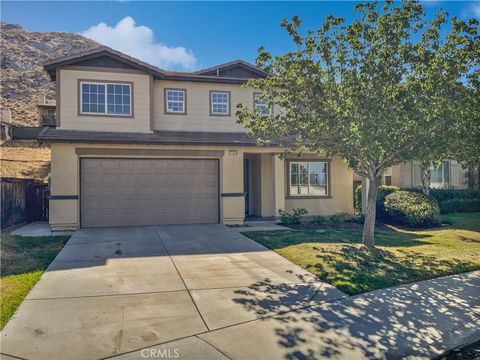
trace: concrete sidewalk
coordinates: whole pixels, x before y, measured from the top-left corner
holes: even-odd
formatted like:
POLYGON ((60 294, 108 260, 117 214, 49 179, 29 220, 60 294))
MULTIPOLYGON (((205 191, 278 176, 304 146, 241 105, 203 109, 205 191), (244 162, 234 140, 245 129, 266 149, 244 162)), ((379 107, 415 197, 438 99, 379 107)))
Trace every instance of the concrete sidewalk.
MULTIPOLYGON (((322 358, 337 359, 431 359, 452 348, 480 339, 480 271, 440 278, 392 288, 379 290, 318 305, 314 298, 307 307, 272 316, 231 326, 119 356, 114 359, 139 359, 151 357, 155 354, 178 352, 180 359, 318 359, 322 358)), ((264 306, 245 293, 244 302, 252 312, 261 313, 264 306)))

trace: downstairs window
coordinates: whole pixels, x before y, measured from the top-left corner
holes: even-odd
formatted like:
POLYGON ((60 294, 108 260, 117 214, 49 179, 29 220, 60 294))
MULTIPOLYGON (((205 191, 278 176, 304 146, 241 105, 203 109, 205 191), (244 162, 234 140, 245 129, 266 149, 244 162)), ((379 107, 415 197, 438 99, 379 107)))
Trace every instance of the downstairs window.
POLYGON ((289 183, 288 187, 289 191, 288 195, 293 196, 328 196, 328 162, 324 161, 293 161, 289 163, 289 183))

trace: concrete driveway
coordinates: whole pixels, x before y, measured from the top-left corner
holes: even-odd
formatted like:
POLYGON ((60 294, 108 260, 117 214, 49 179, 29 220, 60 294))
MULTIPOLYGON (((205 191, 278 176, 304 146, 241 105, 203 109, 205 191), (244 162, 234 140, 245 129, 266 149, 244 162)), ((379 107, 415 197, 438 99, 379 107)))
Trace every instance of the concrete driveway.
POLYGON ((172 357, 188 358, 225 359, 225 354, 209 343, 205 334, 274 315, 345 297, 342 292, 318 280, 306 271, 244 236, 222 225, 183 225, 177 226, 96 229, 83 229, 76 232, 58 255, 2 332, 2 353, 23 359, 97 359, 121 355, 126 359, 172 357), (153 346, 166 343, 172 344, 158 348, 153 346), (147 348, 149 353, 138 351, 147 348))

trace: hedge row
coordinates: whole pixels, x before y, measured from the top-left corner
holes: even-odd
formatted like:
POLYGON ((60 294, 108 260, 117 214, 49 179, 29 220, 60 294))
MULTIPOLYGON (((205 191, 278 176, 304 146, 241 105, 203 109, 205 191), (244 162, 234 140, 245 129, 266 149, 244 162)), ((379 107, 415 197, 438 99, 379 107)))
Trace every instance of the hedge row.
POLYGON ((467 212, 480 212, 480 198, 473 199, 459 198, 455 198, 453 199, 447 200, 439 202, 440 211, 442 214, 453 213, 458 212, 456 213, 467 212))
MULTIPOLYGON (((457 189, 430 189, 430 197, 438 202, 439 208, 441 214, 460 212, 480 212, 480 191, 457 189)), ((385 214, 384 204, 385 198, 390 194, 401 189, 395 186, 387 186, 381 185, 378 190, 377 205, 377 218, 381 219, 389 216, 385 214)), ((357 213, 361 213, 361 185, 356 188, 354 195, 354 208, 357 213)), ((417 188, 407 189, 404 190, 414 193, 422 193, 421 189, 417 188)))
MULTIPOLYGON (((450 213, 473 212, 480 212, 480 191, 476 190, 458 189, 430 189, 430 197, 434 198, 439 203, 440 213, 445 214, 450 213)), ((421 189, 416 188, 414 189, 408 189, 408 191, 417 192, 421 192, 421 189)))
MULTIPOLYGON (((460 189, 438 189, 434 188, 430 190, 430 196, 432 197, 440 203, 444 201, 456 199, 480 199, 480 191, 476 190, 460 189)), ((422 190, 418 188, 413 188, 411 189, 404 189, 406 190, 416 192, 421 192, 422 190)))

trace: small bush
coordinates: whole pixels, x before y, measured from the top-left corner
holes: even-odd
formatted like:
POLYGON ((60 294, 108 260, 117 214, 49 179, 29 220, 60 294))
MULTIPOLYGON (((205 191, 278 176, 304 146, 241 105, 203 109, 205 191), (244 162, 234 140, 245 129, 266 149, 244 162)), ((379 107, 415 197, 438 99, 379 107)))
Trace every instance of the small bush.
POLYGON ((337 213, 333 215, 330 216, 330 221, 335 224, 339 224, 347 222, 354 222, 354 221, 356 217, 355 215, 344 212, 340 213, 337 213))
POLYGON ((439 214, 440 212, 438 204, 435 200, 420 193, 405 191, 396 191, 385 197, 384 207, 386 216, 392 221, 410 227, 417 228, 435 226, 440 224, 439 214))
POLYGON ((475 199, 461 198, 454 198, 447 200, 443 201, 439 201, 440 213, 444 214, 451 213, 474 212, 480 212, 480 198, 475 199))
MULTIPOLYGON (((381 219, 385 217, 385 213, 384 204, 385 198, 390 194, 401 189, 396 186, 379 185, 377 192, 376 213, 377 219, 381 219)), ((356 213, 361 213, 362 203, 362 198, 361 194, 362 190, 362 186, 360 185, 356 188, 354 197, 355 201, 354 207, 356 213)))
POLYGON ((356 214, 352 221, 353 222, 359 224, 364 224, 365 219, 365 215, 363 214, 358 214, 357 216, 356 214))
POLYGON ((354 193, 354 209, 356 213, 361 213, 362 209, 362 185, 359 185, 355 188, 354 193))
POLYGON ((328 219, 326 217, 322 216, 314 216, 313 219, 313 223, 317 224, 318 225, 325 225, 323 224, 327 223, 328 219))
POLYGON ((286 225, 300 224, 302 216, 308 214, 307 210, 303 208, 295 208, 297 209, 293 209, 293 213, 292 214, 284 210, 280 209, 279 210, 280 215, 281 219, 281 222, 286 225))

